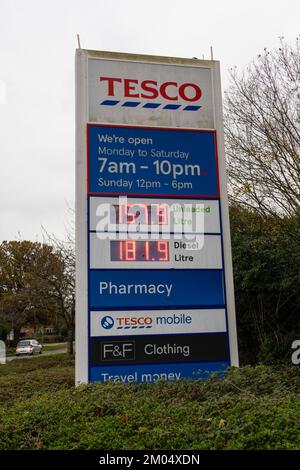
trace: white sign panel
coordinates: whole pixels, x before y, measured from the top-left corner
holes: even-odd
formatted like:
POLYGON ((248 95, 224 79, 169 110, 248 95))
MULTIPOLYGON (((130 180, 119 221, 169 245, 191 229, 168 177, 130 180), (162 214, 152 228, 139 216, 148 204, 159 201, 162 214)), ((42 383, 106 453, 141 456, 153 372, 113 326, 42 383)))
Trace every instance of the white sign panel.
POLYGON ((187 310, 135 311, 93 311, 90 313, 91 323, 91 335, 95 337, 109 336, 113 336, 164 334, 184 334, 195 333, 226 332, 226 317, 224 309, 220 309, 202 310, 197 309, 193 310, 187 310))
POLYGON ((222 269, 222 258, 221 239, 220 235, 195 235, 192 240, 185 237, 175 240, 174 235, 170 235, 170 239, 148 240, 141 234, 120 235, 103 234, 105 238, 101 239, 99 233, 90 233, 90 269, 105 269, 109 268, 120 269, 212 269, 222 269))
POLYGON ((139 62, 95 59, 89 59, 88 66, 89 100, 89 122, 137 124, 142 125, 177 127, 190 127, 210 129, 214 127, 213 112, 212 80, 210 68, 200 67, 184 66, 139 62))
POLYGON ((90 226, 92 231, 97 231, 120 230, 120 226, 124 225, 126 219, 130 218, 132 223, 127 228, 129 232, 153 232, 164 231, 164 227, 168 228, 169 233, 213 233, 215 234, 220 233, 220 214, 219 201, 215 200, 200 200, 190 199, 186 201, 179 199, 165 200, 149 198, 139 198, 121 199, 113 197, 108 198, 98 197, 90 197, 90 226), (158 223, 158 218, 157 214, 159 214, 160 218, 164 217, 165 224, 161 227, 158 223), (130 205, 128 212, 124 210, 130 205), (198 222, 198 230, 195 228, 198 222))

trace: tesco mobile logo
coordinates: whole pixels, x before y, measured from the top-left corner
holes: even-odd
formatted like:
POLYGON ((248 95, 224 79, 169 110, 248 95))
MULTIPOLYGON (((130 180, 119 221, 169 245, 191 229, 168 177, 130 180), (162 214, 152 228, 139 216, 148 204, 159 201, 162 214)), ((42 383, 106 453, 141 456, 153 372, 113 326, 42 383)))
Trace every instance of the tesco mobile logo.
MULTIPOLYGON (((153 321, 151 317, 116 317, 116 329, 132 329, 151 328, 153 321)), ((106 316, 101 319, 101 326, 105 329, 111 329, 115 323, 114 319, 110 316, 106 316)))
POLYGON ((189 111, 196 111, 202 107, 198 103, 202 96, 202 91, 199 85, 195 83, 184 83, 180 84, 174 81, 168 81, 160 84, 154 80, 146 80, 140 81, 136 79, 132 79, 106 76, 99 78, 102 92, 112 99, 107 99, 100 103, 100 105, 111 106, 120 105, 124 107, 136 108, 137 107, 154 109, 159 108, 164 109, 175 110, 179 109, 189 111), (124 102, 119 100, 113 99, 116 95, 121 96, 126 100, 124 102), (159 102, 160 98, 171 103, 166 104, 159 102), (179 99, 186 103, 183 105, 176 103, 179 99), (147 100, 147 102, 136 101, 136 99, 140 99, 147 100), (133 97, 135 101, 130 101, 133 97))
POLYGON ((183 326, 192 324, 192 317, 185 313, 175 313, 168 315, 163 315, 157 316, 155 320, 149 316, 132 316, 125 313, 123 315, 121 314, 114 319, 111 316, 107 315, 101 318, 101 325, 104 329, 108 330, 114 327, 119 330, 120 329, 147 329, 151 328, 156 325, 161 328, 167 326, 183 326))
POLYGON ((101 324, 104 329, 111 329, 114 325, 114 321, 112 317, 110 316, 106 316, 101 319, 101 324))

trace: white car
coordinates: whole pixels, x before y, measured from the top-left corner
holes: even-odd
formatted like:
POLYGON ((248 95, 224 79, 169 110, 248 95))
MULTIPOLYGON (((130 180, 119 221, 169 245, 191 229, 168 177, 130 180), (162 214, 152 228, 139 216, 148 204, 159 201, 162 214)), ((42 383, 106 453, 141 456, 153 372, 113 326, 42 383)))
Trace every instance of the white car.
POLYGON ((18 356, 22 354, 31 354, 29 355, 37 354, 41 354, 42 352, 42 346, 37 340, 29 339, 27 340, 21 340, 17 343, 16 350, 16 356, 18 356))

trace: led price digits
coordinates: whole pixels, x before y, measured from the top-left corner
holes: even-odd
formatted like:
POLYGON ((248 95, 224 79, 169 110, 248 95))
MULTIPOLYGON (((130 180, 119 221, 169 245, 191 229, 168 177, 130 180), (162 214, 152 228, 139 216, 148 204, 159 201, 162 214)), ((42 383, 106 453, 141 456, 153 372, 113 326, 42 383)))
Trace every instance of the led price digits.
POLYGON ((113 205, 116 215, 115 219, 118 224, 128 224, 157 225, 164 225, 168 224, 168 205, 164 204, 153 204, 149 205, 143 204, 129 204, 125 205, 113 205))
POLYGON ((110 241, 111 255, 111 261, 137 261, 152 262, 154 261, 165 262, 169 261, 169 241, 143 241, 125 240, 123 241, 110 241))

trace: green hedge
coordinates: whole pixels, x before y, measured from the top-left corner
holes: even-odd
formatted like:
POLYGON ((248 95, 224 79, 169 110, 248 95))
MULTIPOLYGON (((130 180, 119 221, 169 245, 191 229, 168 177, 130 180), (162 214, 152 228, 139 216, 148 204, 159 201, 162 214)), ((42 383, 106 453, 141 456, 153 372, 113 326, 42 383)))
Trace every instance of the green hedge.
POLYGON ((58 358, 36 358, 22 362, 25 369, 18 364, 13 365, 14 370, 9 371, 9 365, 3 366, 0 383, 0 449, 101 449, 105 450, 120 449, 176 450, 193 449, 300 449, 300 370, 296 367, 247 366, 240 369, 232 369, 223 379, 213 378, 206 382, 187 381, 174 384, 159 383, 151 385, 94 384, 73 389, 73 364, 62 355, 58 358))

